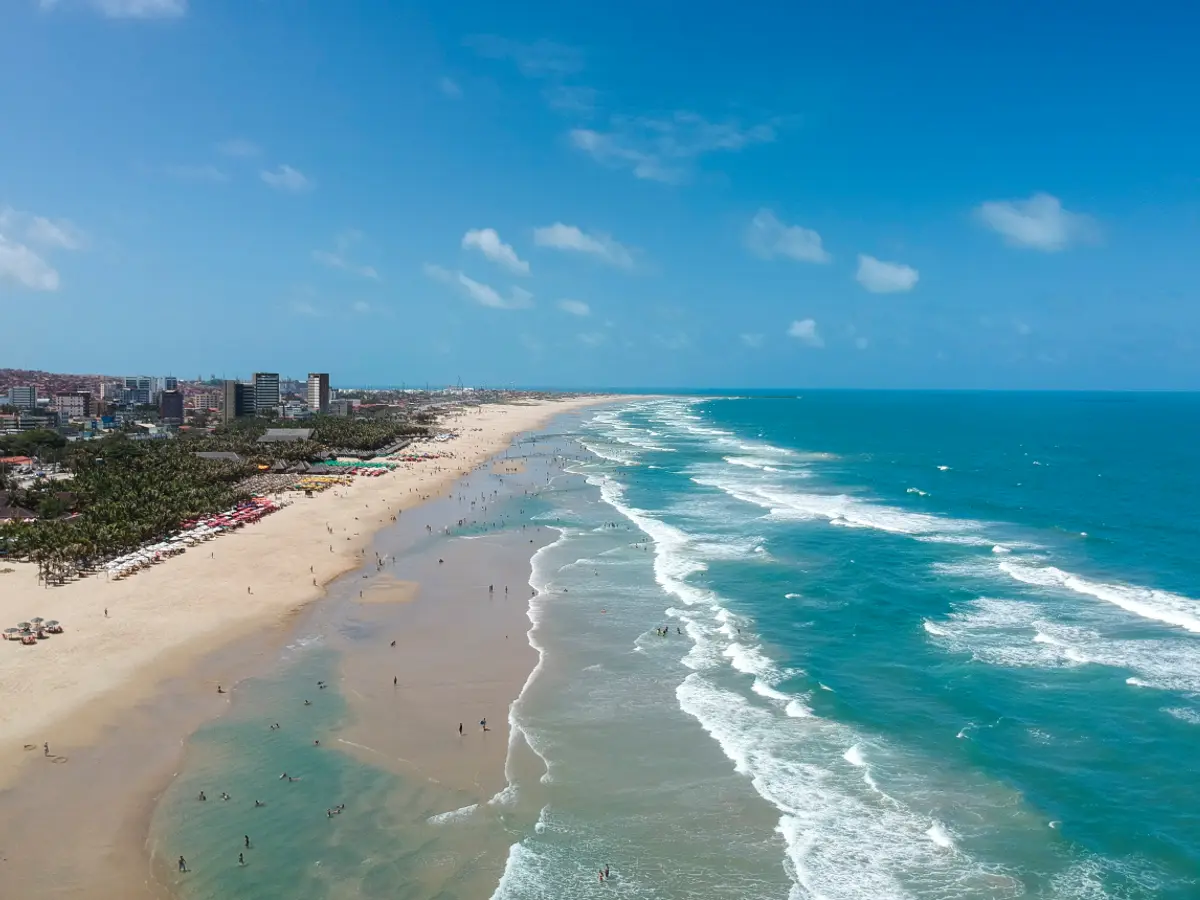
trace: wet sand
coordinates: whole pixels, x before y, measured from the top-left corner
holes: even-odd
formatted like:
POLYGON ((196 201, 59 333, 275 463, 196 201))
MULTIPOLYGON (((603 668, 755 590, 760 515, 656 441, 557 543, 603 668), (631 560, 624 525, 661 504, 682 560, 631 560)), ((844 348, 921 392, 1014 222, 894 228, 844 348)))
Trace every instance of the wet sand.
POLYGON ((286 618, 292 610, 322 596, 323 586, 361 561, 360 552, 376 530, 388 524, 391 516, 441 494, 463 474, 503 452, 515 434, 540 427, 552 416, 598 401, 596 397, 479 408, 442 424, 460 432, 451 442, 428 442, 413 449, 454 454, 454 458, 408 464, 382 477, 356 479, 350 487, 335 488, 310 498, 292 493, 293 504, 256 523, 197 546, 121 581, 98 574, 50 589, 39 585, 31 563, 4 563, 17 571, 0 576, 0 621, 15 623, 37 615, 62 621, 67 631, 33 647, 0 643, 0 788, 13 781, 24 762, 24 744, 83 745, 95 740, 104 721, 88 713, 99 704, 134 706, 150 697, 161 681, 183 675, 207 653, 260 628, 286 618))
MULTIPOLYGON (((348 615, 356 624, 351 634, 373 634, 378 640, 345 640, 341 688, 354 717, 332 745, 373 765, 424 778, 482 802, 503 787, 508 738, 507 707, 525 682, 537 656, 525 641, 530 554, 556 536, 548 528, 537 535, 489 534, 471 539, 424 535, 426 523, 436 531, 462 517, 462 506, 452 496, 431 501, 383 531, 348 564, 359 566, 330 587, 343 595, 343 603, 304 609, 293 603, 284 628, 271 627, 217 650, 174 659, 174 665, 187 674, 160 676, 152 688, 127 696, 102 695, 82 709, 74 733, 89 736, 88 742, 53 744, 51 753, 68 757, 62 764, 41 758, 41 748, 24 752, 18 779, 0 798, 0 877, 15 896, 147 900, 171 896, 161 864, 153 874, 145 853, 148 821, 157 799, 179 765, 186 736, 236 702, 236 681, 276 665, 280 650, 297 629, 348 615), (224 684, 232 693, 216 694, 215 683, 224 684), (381 553, 387 564, 376 567, 374 553, 381 553), (487 733, 478 724, 486 716, 487 733)), ((510 460, 512 471, 483 464, 479 473, 517 478, 520 460, 510 460)))

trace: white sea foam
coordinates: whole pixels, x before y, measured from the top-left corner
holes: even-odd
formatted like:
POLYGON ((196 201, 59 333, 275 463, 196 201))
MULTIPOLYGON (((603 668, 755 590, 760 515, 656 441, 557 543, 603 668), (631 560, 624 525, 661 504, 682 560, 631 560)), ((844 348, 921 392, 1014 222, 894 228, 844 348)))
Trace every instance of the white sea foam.
POLYGON ((1193 725, 1200 725, 1200 711, 1192 708, 1182 707, 1174 707, 1172 708, 1163 708, 1162 711, 1180 720, 1193 725))
POLYGON ((799 599, 802 595, 798 593, 786 593, 785 596, 786 599, 799 599))
POLYGON ((942 823, 934 821, 932 825, 925 833, 934 844, 944 849, 954 850, 955 846, 953 838, 942 823))
POLYGON ((856 767, 864 767, 866 763, 858 744, 853 744, 842 756, 847 762, 856 767))
POLYGON ((966 653, 978 662, 1007 667, 1069 668, 1084 665, 1096 665, 1137 674, 1124 678, 1128 686, 1189 693, 1200 693, 1200 649, 1192 637, 1131 639, 1111 636, 1104 631, 1105 623, 1097 616, 1085 624, 1069 624, 1054 617, 1044 604, 1027 600, 981 598, 959 605, 941 621, 924 620, 924 628, 934 642, 952 652, 966 653))
POLYGON ((971 533, 981 529, 982 523, 969 520, 960 520, 913 512, 867 501, 844 494, 824 494, 798 491, 760 480, 752 481, 732 475, 706 474, 695 475, 692 480, 699 485, 717 488, 732 497, 768 510, 773 518, 793 520, 827 520, 830 524, 845 527, 874 529, 890 533, 925 537, 932 540, 968 543, 985 543, 990 546, 992 542, 971 533))
MULTIPOLYGON (((781 811, 779 830, 786 844, 788 872, 802 891, 795 896, 840 900, 899 900, 912 896, 905 885, 918 879, 938 896, 958 896, 954 888, 981 876, 980 866, 964 854, 947 854, 927 839, 928 820, 898 803, 881 804, 862 792, 861 782, 837 776, 833 770, 820 765, 806 739, 806 730, 820 725, 816 719, 792 723, 730 691, 718 687, 702 675, 694 672, 676 689, 682 709, 694 716, 716 741, 739 772, 750 778, 757 792, 781 811), (853 879, 844 875, 853 869, 853 879)), ((824 723, 827 738, 846 730, 841 726, 824 723)))
POLYGON ((1165 591, 1138 586, 1095 582, 1052 566, 1036 566, 1014 561, 999 562, 1000 569, 1015 580, 1034 586, 1063 589, 1100 599, 1141 617, 1186 629, 1194 633, 1200 633, 1200 600, 1165 591))
POLYGON ((542 780, 549 781, 551 766, 550 759, 537 745, 529 730, 524 727, 521 718, 521 711, 527 691, 544 668, 546 648, 538 639, 537 633, 542 617, 542 606, 545 601, 544 595, 550 585, 549 559, 556 549, 560 547, 570 539, 571 533, 565 528, 549 526, 559 533, 556 540, 538 549, 531 558, 531 574, 528 582, 534 593, 529 602, 526 613, 532 625, 527 632, 528 643, 538 653, 538 660, 508 710, 509 737, 505 763, 506 786, 489 800, 489 805, 509 805, 516 799, 518 788, 512 769, 515 748, 523 741, 541 760, 545 769, 542 780))
POLYGON ((478 809, 478 804, 471 804, 454 810, 431 816, 427 820, 428 824, 435 825, 444 825, 451 824, 468 819, 478 809))

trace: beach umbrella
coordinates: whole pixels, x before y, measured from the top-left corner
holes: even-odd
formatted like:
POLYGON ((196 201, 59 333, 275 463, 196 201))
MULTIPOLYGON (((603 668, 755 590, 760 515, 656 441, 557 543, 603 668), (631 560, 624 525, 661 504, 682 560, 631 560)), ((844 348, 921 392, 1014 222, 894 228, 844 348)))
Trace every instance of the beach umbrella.
POLYGON ((5 634, 15 634, 20 632, 19 628, 12 627, 12 628, 3 629, 5 634))
POLYGON ((48 626, 54 626, 60 624, 57 620, 49 620, 44 623, 48 626))
POLYGON ((29 622, 36 624, 40 624, 44 622, 44 618, 40 617, 33 617, 29 622))
POLYGON ((31 622, 17 622, 17 627, 22 630, 27 630, 31 628, 31 622))

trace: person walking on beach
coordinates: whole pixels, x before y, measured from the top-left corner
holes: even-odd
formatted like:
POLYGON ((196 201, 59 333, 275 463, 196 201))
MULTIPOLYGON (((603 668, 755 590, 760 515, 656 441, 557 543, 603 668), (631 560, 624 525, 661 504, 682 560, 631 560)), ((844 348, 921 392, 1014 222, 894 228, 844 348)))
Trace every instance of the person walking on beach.
POLYGON ((251 845, 250 840, 248 835, 244 835, 244 844, 245 848, 249 849, 251 845))
POLYGON ((243 853, 239 853, 239 866, 244 866, 245 864, 244 857, 243 853))
POLYGON ((460 722, 458 726, 458 732, 460 736, 460 738, 463 734, 463 723, 460 722))
POLYGON ((181 855, 178 861, 178 868, 179 872, 183 873, 188 871, 186 862, 185 858, 181 855))
POLYGON ((43 743, 44 757, 49 757, 50 755, 48 746, 48 742, 43 743))

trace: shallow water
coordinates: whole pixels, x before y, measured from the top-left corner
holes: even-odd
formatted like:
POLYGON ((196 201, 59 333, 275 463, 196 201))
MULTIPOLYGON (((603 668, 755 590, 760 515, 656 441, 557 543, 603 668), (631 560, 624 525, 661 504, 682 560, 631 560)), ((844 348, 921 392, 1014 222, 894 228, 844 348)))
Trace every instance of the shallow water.
POLYGON ((297 710, 295 690, 336 669, 334 649, 314 644, 263 684, 238 688, 256 704, 291 703, 293 720, 269 738, 269 765, 312 769, 312 784, 270 783, 270 806, 229 816, 193 799, 201 778, 268 765, 252 748, 265 738, 233 715, 193 740, 188 766, 163 808, 171 838, 234 862, 244 828, 268 824, 251 866, 187 880, 188 896, 225 896, 250 875, 276 896, 563 898, 599 888, 597 870, 610 866, 608 890, 629 898, 760 897, 832 900, 978 900, 1027 896, 1060 900, 1182 900, 1200 895, 1200 731, 1200 610, 1194 503, 1200 492, 1190 460, 1200 409, 1195 398, 991 395, 819 394, 800 399, 648 400, 564 420, 538 443, 541 453, 570 453, 569 473, 537 472, 538 497, 514 496, 494 508, 510 529, 542 527, 558 537, 532 557, 531 641, 539 654, 537 669, 509 714, 513 727, 506 788, 478 805, 358 757, 310 752, 311 711, 333 733, 346 712, 334 702, 297 710), (291 808, 296 787, 322 796, 317 815, 291 808), (356 814, 325 821, 322 809, 343 799, 356 814))

